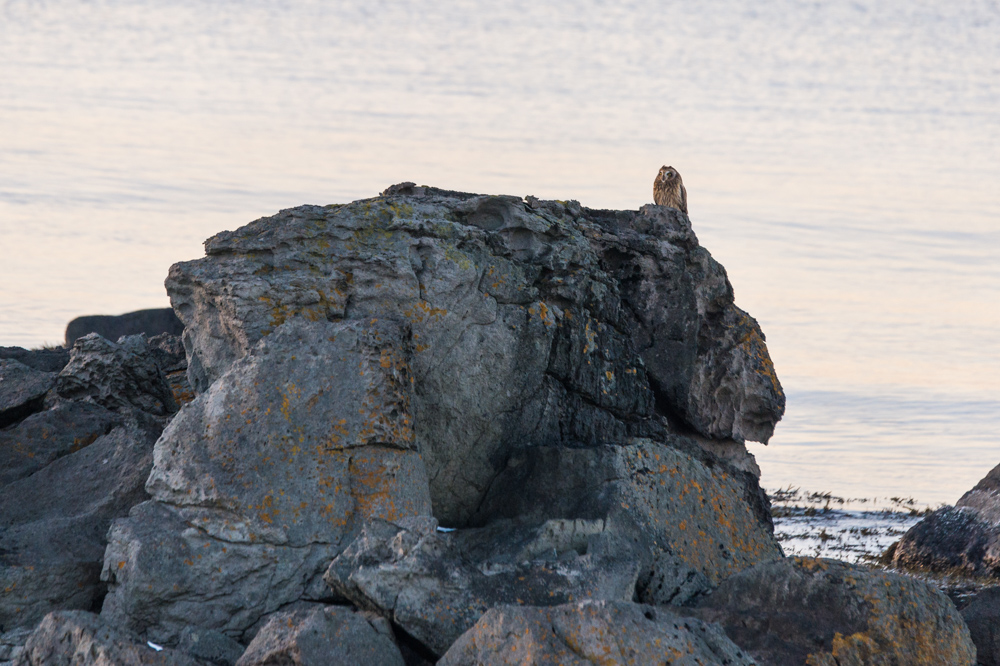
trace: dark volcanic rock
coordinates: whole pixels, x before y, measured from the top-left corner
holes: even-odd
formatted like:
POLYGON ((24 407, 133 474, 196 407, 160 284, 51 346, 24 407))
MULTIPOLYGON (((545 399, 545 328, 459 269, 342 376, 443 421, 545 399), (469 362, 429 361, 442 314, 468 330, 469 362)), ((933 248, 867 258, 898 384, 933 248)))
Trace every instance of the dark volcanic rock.
POLYGON ((29 350, 18 347, 0 347, 0 359, 12 359, 39 371, 56 373, 60 372, 69 360, 70 354, 69 349, 63 348, 29 350))
POLYGON ((82 316, 71 321, 67 326, 65 336, 65 346, 70 347, 80 338, 92 333, 96 333, 109 340, 116 341, 121 337, 142 334, 151 337, 165 333, 176 336, 182 335, 183 325, 170 307, 137 311, 115 316, 105 315, 82 316))
MULTIPOLYGON (((552 524, 537 530, 526 530, 507 524, 496 530, 465 530, 444 534, 437 531, 437 522, 431 518, 414 518, 395 524, 371 521, 351 546, 332 563, 325 578, 334 590, 360 607, 381 613, 432 652, 440 656, 490 608, 503 604, 554 605, 582 599, 631 600, 639 567, 627 558, 598 560, 585 554, 581 556, 567 543, 551 538, 552 524), (556 551, 557 545, 563 545, 562 554, 556 551)), ((571 526, 562 535, 572 542, 571 526)))
POLYGON ((103 622, 97 615, 81 611, 59 611, 48 614, 29 638, 23 651, 14 662, 14 666, 205 666, 205 662, 200 662, 181 652, 168 649, 157 651, 135 636, 122 629, 103 622))
POLYGON ((153 461, 153 445, 164 427, 164 402, 153 398, 168 391, 142 338, 124 338, 121 345, 93 336, 74 346, 70 362, 56 375, 35 370, 29 372, 46 376, 45 384, 53 388, 42 401, 45 409, 0 432, 0 585, 0 632, 32 625, 55 609, 90 609, 102 599, 105 589, 99 578, 109 524, 147 497, 144 485, 153 461))
POLYGON ((44 397, 54 384, 56 376, 54 373, 40 371, 11 359, 0 359, 0 428, 4 428, 16 423, 44 408, 44 397))
POLYGON ((944 507, 932 513, 915 525, 895 544, 883 554, 883 560, 897 568, 915 571, 952 574, 958 573, 971 576, 995 578, 1000 575, 1000 464, 969 491, 952 507, 944 507))
POLYGON ((730 577, 693 609, 684 610, 706 621, 719 623, 734 642, 763 664, 809 664, 813 666, 837 666, 842 664, 909 666, 917 664, 945 664, 955 666, 975 664, 975 650, 964 622, 946 595, 927 584, 909 577, 869 569, 834 560, 793 557, 762 564, 730 577))
POLYGON ((239 660, 236 666, 403 666, 404 661, 388 623, 380 617, 337 606, 327 606, 312 609, 275 613, 257 635, 239 660))
POLYGON ((72 454, 58 458, 29 476, 14 481, 0 488, 0 589, 6 590, 0 598, 0 629, 31 625, 53 609, 91 609, 105 593, 99 576, 106 543, 105 534, 112 520, 127 513, 129 508, 147 497, 143 487, 151 466, 153 446, 162 428, 162 423, 147 415, 136 413, 106 434, 72 454))
POLYGON ((755 663, 716 626, 693 618, 679 617, 668 609, 623 602, 583 602, 545 608, 514 606, 500 606, 489 611, 455 643, 439 662, 439 666, 522 664, 554 664, 580 666, 591 664, 623 666, 627 664, 671 664, 675 666, 694 666, 711 664, 750 665, 755 663))
POLYGON ((995 587, 980 590, 969 604, 959 610, 969 629, 972 640, 976 647, 977 653, 977 663, 983 666, 1000 666, 1000 588, 995 587))
POLYGON ((712 439, 768 441, 785 404, 757 323, 736 307, 724 269, 698 244, 686 216, 671 209, 648 205, 639 211, 597 211, 552 201, 473 195, 406 186, 381 197, 340 206, 302 206, 207 240, 207 258, 173 265, 166 284, 173 306, 184 323, 191 385, 201 393, 259 341, 289 319, 320 321, 392 319, 404 322, 412 356, 414 436, 429 473, 436 515, 447 524, 464 525, 513 451, 536 444, 599 445, 638 436, 661 438, 670 427, 693 430, 712 439))
POLYGON ((176 412, 177 406, 145 338, 140 335, 125 337, 114 343, 94 333, 75 341, 70 361, 57 377, 56 392, 64 399, 91 402, 112 409, 133 407, 154 415, 163 416, 176 412))

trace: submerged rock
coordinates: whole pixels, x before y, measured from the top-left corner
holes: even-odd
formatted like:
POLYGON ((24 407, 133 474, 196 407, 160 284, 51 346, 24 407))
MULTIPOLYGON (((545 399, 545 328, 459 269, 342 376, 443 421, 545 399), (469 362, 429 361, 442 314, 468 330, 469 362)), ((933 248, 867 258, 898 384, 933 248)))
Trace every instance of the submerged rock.
POLYGON ((920 580, 833 560, 793 557, 761 564, 730 577, 692 609, 683 610, 709 622, 718 622, 730 638, 754 658, 765 664, 807 664, 818 666, 853 664, 860 666, 975 665, 977 653, 962 618, 946 595, 920 580))
POLYGON ((490 610, 454 644, 439 662, 439 666, 522 664, 547 664, 624 666, 630 664, 672 664, 676 666, 693 666, 707 664, 751 665, 755 663, 715 625, 676 615, 669 609, 624 602, 582 602, 552 607, 502 606, 490 610))

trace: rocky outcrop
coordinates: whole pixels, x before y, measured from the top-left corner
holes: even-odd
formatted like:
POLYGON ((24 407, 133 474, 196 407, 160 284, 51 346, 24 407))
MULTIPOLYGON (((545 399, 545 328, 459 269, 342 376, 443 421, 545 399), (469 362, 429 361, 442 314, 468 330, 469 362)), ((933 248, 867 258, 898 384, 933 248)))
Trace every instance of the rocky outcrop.
POLYGON ((757 323, 736 307, 725 272, 698 243, 686 216, 670 209, 649 205, 638 211, 597 211, 558 202, 467 194, 407 186, 388 189, 386 196, 339 206, 302 206, 207 240, 207 258, 172 266, 166 285, 174 308, 184 323, 191 384, 201 394, 259 342, 289 320, 336 321, 397 320, 412 354, 414 439, 427 467, 436 517, 449 526, 465 525, 513 451, 539 444, 594 445, 640 436, 658 438, 670 430, 692 430, 712 439, 768 441, 785 404, 757 323))
POLYGON ((816 666, 835 666, 845 664, 907 666, 941 664, 973 666, 976 662, 976 652, 963 619, 945 595, 923 581, 833 560, 792 557, 761 564, 730 577, 692 609, 683 610, 704 620, 719 623, 734 642, 762 664, 808 664, 816 666))
POLYGON ((163 334, 179 336, 183 329, 183 325, 170 307, 137 311, 115 316, 105 315, 84 316, 73 319, 67 326, 65 334, 65 347, 72 347, 77 339, 92 333, 96 333, 109 340, 117 340, 123 336, 144 335, 150 338, 163 334))
POLYGON ((156 641, 173 644, 188 624, 213 629, 239 638, 261 618, 300 598, 321 600, 332 596, 321 578, 326 568, 371 517, 389 520, 432 513, 426 471, 415 446, 411 405, 413 387, 407 369, 409 350, 394 324, 365 321, 334 323, 293 319, 271 334, 177 415, 156 444, 154 467, 145 486, 152 498, 111 527, 102 576, 110 588, 102 612, 105 617, 156 641))
POLYGON ((201 662, 181 652, 168 649, 157 650, 128 632, 104 622, 97 615, 81 611, 60 611, 48 614, 28 639, 23 650, 14 662, 15 666, 207 666, 206 662, 201 662))
POLYGON ((206 241, 207 258, 172 266, 166 288, 185 327, 188 378, 198 395, 171 422, 159 439, 146 489, 152 498, 112 526, 101 576, 110 586, 101 615, 145 638, 174 646, 189 625, 249 642, 265 617, 295 602, 347 599, 392 618, 425 651, 440 654, 491 605, 529 600, 550 605, 581 598, 633 599, 678 603, 703 592, 734 571, 781 554, 773 535, 766 501, 753 477, 672 431, 692 431, 734 450, 747 438, 767 441, 784 401, 756 324, 736 307, 723 269, 699 246, 686 217, 656 206, 633 212, 590 211, 573 204, 398 188, 378 199, 331 207, 300 207, 206 241), (566 494, 557 503, 546 500, 548 486, 566 494), (459 531, 442 535, 435 521, 459 531), (563 480, 545 474, 549 462, 563 480))
POLYGON ((901 539, 883 554, 883 560, 892 566, 903 570, 991 578, 1000 577, 1000 465, 998 465, 972 489, 960 498, 954 507, 944 507, 932 513, 908 530, 901 539))
MULTIPOLYGON (((0 633, 34 625, 49 611, 59 609, 89 609, 100 603, 105 588, 98 578, 106 544, 105 534, 112 520, 146 498, 143 486, 151 468, 153 445, 162 430, 171 405, 162 377, 142 337, 124 338, 119 345, 93 335, 77 342, 64 368, 58 373, 35 369, 12 359, 0 363, 19 365, 19 377, 29 376, 43 393, 31 399, 35 412, 0 431, 0 590, 0 633)), ((0 386, 19 387, 6 376, 0 386)))
POLYGON ((716 626, 693 618, 679 617, 668 609, 621 602, 581 602, 545 608, 522 606, 501 606, 490 610, 456 642, 438 663, 442 666, 521 664, 561 664, 579 666, 590 664, 621 666, 629 664, 672 664, 676 666, 693 666, 707 664, 751 665, 755 663, 716 626))
POLYGON ((354 666, 364 664, 372 666, 403 666, 404 662, 388 622, 379 616, 354 611, 345 607, 328 606, 273 614, 238 661, 236 666, 268 666, 281 664, 291 666, 354 666))

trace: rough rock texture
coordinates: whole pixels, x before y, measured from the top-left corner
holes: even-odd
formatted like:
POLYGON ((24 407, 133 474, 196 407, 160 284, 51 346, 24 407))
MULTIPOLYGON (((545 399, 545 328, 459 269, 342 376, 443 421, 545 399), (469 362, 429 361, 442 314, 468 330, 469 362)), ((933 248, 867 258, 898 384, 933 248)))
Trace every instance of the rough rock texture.
POLYGON ((183 325, 170 307, 137 311, 115 316, 105 315, 83 316, 72 320, 67 326, 65 336, 65 347, 71 347, 77 339, 92 333, 96 333, 110 340, 117 340, 121 337, 144 334, 149 338, 164 333, 176 336, 181 334, 183 325))
POLYGON ((762 664, 808 664, 812 666, 872 665, 887 666, 975 665, 975 650, 962 617, 944 594, 924 582, 890 573, 880 572, 834 560, 793 557, 762 564, 727 579, 711 595, 700 600, 696 609, 684 609, 704 620, 721 624, 728 636, 762 664))
POLYGON ((396 325, 372 321, 333 323, 293 319, 277 329, 172 420, 156 445, 154 465, 146 486, 154 500, 137 506, 127 519, 117 520, 110 532, 102 577, 111 584, 102 615, 158 642, 173 643, 186 625, 215 629, 238 639, 260 618, 299 598, 322 599, 331 596, 321 577, 328 564, 348 544, 368 518, 392 520, 431 513, 426 472, 414 445, 408 342, 396 325))
POLYGON ((971 637, 977 651, 977 663, 983 666, 1000 666, 1000 588, 994 587, 980 590, 971 601, 959 610, 969 629, 971 637))
POLYGON ((55 373, 40 371, 12 359, 0 359, 0 428, 5 428, 22 420, 33 413, 40 411, 44 406, 44 398, 55 382, 55 373))
POLYGON ((731 468, 680 437, 670 437, 668 445, 638 438, 622 445, 589 448, 535 447, 518 452, 494 481, 475 518, 480 525, 502 517, 541 521, 554 518, 592 521, 601 528, 587 539, 587 552, 627 554, 640 564, 639 599, 647 603, 682 603, 725 578, 759 562, 782 557, 782 551, 774 536, 768 501, 752 474, 731 468))
POLYGON ((200 660, 216 666, 233 666, 242 655, 245 649, 243 645, 222 633, 211 630, 194 627, 186 627, 181 633, 177 649, 190 655, 200 660))
POLYGON ((144 336, 140 335, 125 337, 114 343, 94 333, 76 340, 70 361, 56 379, 56 392, 64 399, 96 403, 110 409, 119 409, 133 407, 153 415, 165 416, 177 411, 177 406, 144 336))
MULTIPOLYGON (((627 559, 597 561, 589 555, 580 556, 570 546, 560 554, 552 552, 552 534, 532 534, 509 523, 492 530, 464 530, 441 534, 434 518, 412 518, 395 525, 384 521, 370 522, 351 546, 332 563, 325 578, 335 591, 359 606, 385 615, 434 654, 441 655, 490 608, 503 604, 555 605, 582 599, 632 600, 638 570, 636 563, 627 559)), ((569 530, 560 530, 563 536, 572 536, 569 530)))
POLYGON ((1000 577, 1000 464, 951 507, 944 507, 932 513, 915 525, 883 555, 883 560, 894 567, 913 571, 968 575, 992 578, 1000 577))
POLYGON ((671 664, 675 666, 717 665, 749 665, 755 663, 716 626, 691 618, 678 617, 668 609, 621 602, 583 602, 546 608, 503 606, 492 609, 458 640, 439 662, 439 666, 522 664, 583 665, 671 664))
POLYGON ((383 618, 342 607, 329 606, 305 610, 275 613, 256 636, 238 662, 236 666, 403 666, 404 662, 389 625, 383 618))
POLYGON ((733 304, 732 289, 721 266, 698 244, 686 216, 671 209, 649 205, 638 211, 597 211, 552 201, 466 194, 406 185, 389 189, 384 197, 335 206, 302 206, 207 240, 207 258, 172 266, 166 285, 173 307, 184 322, 191 385, 202 393, 260 341, 289 319, 320 321, 391 319, 403 322, 406 341, 412 349, 414 439, 428 469, 435 514, 447 525, 465 524, 513 450, 537 444, 595 445, 639 436, 660 437, 669 429, 691 429, 713 439, 767 441, 784 409, 784 398, 756 322, 733 304))
POLYGON ((63 370, 46 381, 52 388, 43 399, 43 409, 0 432, 0 591, 0 632, 33 625, 52 609, 89 609, 99 603, 106 589, 99 579, 109 525, 114 518, 125 515, 133 505, 146 499, 144 484, 152 464, 153 445, 164 426, 164 404, 151 398, 167 390, 141 338, 124 338, 120 345, 96 337, 80 340, 63 370))
POLYGON ((205 664, 181 652, 168 649, 157 651, 130 633, 102 621, 98 615, 81 611, 59 611, 48 614, 29 638, 23 651, 14 662, 14 666, 205 666, 205 664))
POLYGON ((70 350, 62 347, 47 349, 29 350, 19 347, 0 347, 0 359, 12 359, 37 370, 57 373, 69 362, 70 350))

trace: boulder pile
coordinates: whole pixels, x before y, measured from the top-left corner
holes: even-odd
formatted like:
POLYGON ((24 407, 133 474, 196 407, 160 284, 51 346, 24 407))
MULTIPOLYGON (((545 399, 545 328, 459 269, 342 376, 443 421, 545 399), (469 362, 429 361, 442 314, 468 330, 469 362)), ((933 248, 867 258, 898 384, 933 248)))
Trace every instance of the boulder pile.
MULTIPOLYGON (((786 403, 757 321, 737 307, 725 271, 697 241, 686 214, 653 204, 636 211, 595 211, 570 202, 452 192, 403 182, 371 200, 290 209, 206 240, 206 257, 172 266, 165 286, 182 325, 183 360, 174 338, 155 347, 138 335, 113 343, 93 334, 78 340, 61 374, 7 360, 13 381, 0 384, 1 437, 69 402, 101 432, 74 456, 105 440, 141 459, 125 462, 101 452, 102 464, 125 466, 134 482, 90 527, 84 579, 96 591, 77 601, 35 574, 18 611, 0 609, 0 648, 18 663, 105 663, 79 655, 127 655, 128 663, 272 664, 381 663, 770 663, 774 655, 803 653, 822 660, 850 654, 851 663, 975 663, 968 632, 951 603, 922 584, 819 563, 824 579, 810 583, 782 554, 747 441, 768 442, 786 403), (776 623, 774 640, 756 643, 738 629, 757 589, 760 604, 784 603, 763 593, 784 584, 792 606, 813 588, 825 590, 836 622, 811 633, 776 623), (915 601, 922 605, 903 626, 891 622, 915 601), (767 578, 728 593, 741 577, 767 578), (893 642, 893 660, 871 660, 893 642)), ((43 451, 48 439, 34 434, 27 446, 43 451)), ((23 460, 19 479, 39 475, 23 460)))

